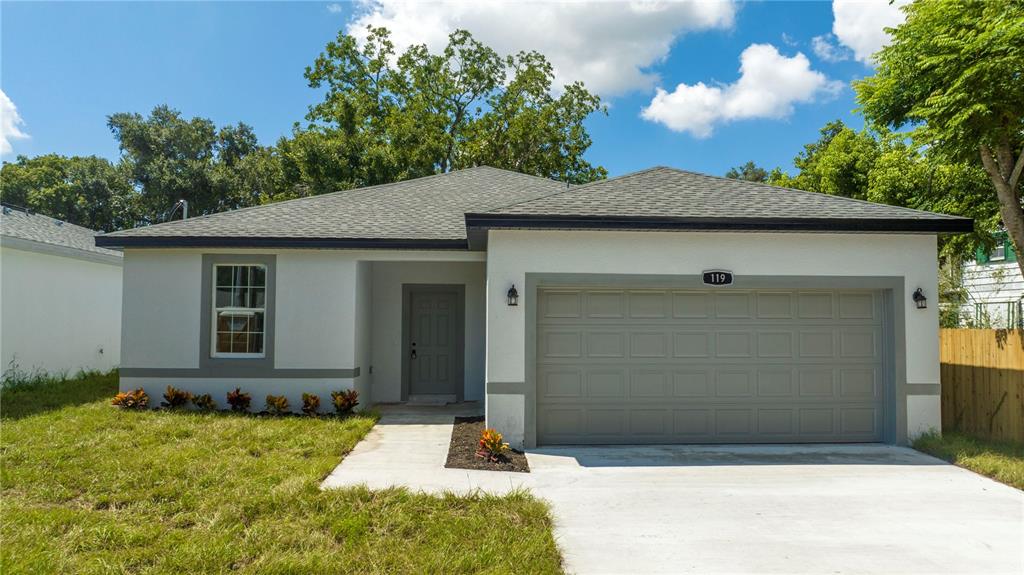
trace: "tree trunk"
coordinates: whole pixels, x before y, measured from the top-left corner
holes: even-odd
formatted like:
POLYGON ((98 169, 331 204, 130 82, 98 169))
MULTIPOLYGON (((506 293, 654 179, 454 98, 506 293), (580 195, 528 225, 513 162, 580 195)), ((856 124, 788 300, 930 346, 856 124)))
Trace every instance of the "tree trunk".
POLYGON ((1017 258, 1017 262, 1022 274, 1024 274, 1024 212, 1018 187, 1024 162, 1024 150, 1022 150, 1016 162, 1011 165, 1012 151, 1008 145, 1000 146, 994 153, 987 146, 981 145, 980 152, 982 163, 995 188, 999 202, 1001 218, 1014 247, 1017 258), (997 162, 997 157, 1003 160, 997 162))

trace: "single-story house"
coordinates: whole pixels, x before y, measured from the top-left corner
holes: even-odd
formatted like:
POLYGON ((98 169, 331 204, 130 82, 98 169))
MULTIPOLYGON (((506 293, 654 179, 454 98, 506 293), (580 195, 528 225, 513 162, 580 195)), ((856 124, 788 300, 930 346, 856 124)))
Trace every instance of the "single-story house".
POLYGON ((108 370, 119 365, 121 320, 122 252, 95 246, 96 231, 12 206, 4 205, 0 209, 0 352, 3 379, 16 379, 42 375, 73 374, 80 370, 108 370))
POLYGON ((486 166, 428 177, 289 201, 102 235, 96 244, 125 251, 122 387, 161 391, 167 384, 220 398, 237 385, 261 402, 264 393, 285 394, 297 406, 301 393, 355 387, 364 402, 399 402, 422 397, 484 401, 487 420, 516 446, 567 444, 870 442, 905 443, 916 434, 940 426, 936 236, 972 230, 972 220, 658 167, 577 187, 486 166))

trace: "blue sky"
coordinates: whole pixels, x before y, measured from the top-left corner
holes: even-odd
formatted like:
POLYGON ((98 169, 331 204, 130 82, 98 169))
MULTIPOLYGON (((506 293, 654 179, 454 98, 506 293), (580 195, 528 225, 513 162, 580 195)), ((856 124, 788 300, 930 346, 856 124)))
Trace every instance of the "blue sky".
POLYGON ((861 127, 849 81, 871 73, 869 54, 884 42, 883 27, 899 16, 886 0, 859 6, 852 0, 829 2, 770 2, 674 4, 653 9, 613 3, 535 5, 528 8, 506 4, 416 5, 377 0, 363 3, 1 3, 0 8, 0 81, 3 142, 13 149, 2 158, 49 153, 117 157, 118 149, 105 124, 107 114, 118 112, 146 112, 164 102, 190 116, 208 117, 219 125, 242 121, 252 126, 265 145, 286 134, 320 96, 303 81, 303 70, 341 29, 357 32, 367 23, 389 25, 399 42, 424 42, 435 47, 454 26, 463 26, 500 51, 534 48, 550 56, 561 80, 582 79, 605 98, 610 113, 588 121, 594 144, 586 156, 615 175, 659 164, 718 174, 747 160, 791 170, 793 157, 827 121, 838 118, 861 127))

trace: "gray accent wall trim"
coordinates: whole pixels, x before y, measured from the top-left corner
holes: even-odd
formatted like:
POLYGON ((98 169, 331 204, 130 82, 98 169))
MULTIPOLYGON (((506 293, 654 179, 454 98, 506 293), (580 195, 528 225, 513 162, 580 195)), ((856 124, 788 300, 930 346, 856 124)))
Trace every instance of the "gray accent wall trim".
POLYGON ((486 382, 486 394, 511 395, 522 395, 526 393, 526 382, 486 382))
POLYGON ((410 393, 410 354, 412 312, 411 305, 413 292, 451 292, 457 295, 456 339, 457 345, 457 357, 455 361, 458 372, 456 376, 456 400, 460 402, 464 400, 465 380, 465 284, 402 284, 402 308, 401 347, 402 351, 401 364, 401 401, 407 401, 410 393))
POLYGON ((192 379, 197 378, 236 378, 240 377, 264 379, 352 379, 360 376, 361 368, 343 369, 264 369, 257 367, 231 367, 223 368, 219 366, 211 368, 119 368, 119 375, 123 377, 192 379))
POLYGON ((908 384, 906 386, 906 391, 907 395, 918 396, 936 396, 941 395, 941 384, 908 384))
MULTIPOLYGON (((905 282, 903 276, 745 276, 741 271, 734 276, 734 285, 717 288, 723 291, 772 288, 871 289, 881 290, 884 298, 884 312, 887 316, 883 323, 885 345, 884 380, 888 391, 883 413, 885 443, 907 445, 907 397, 909 390, 906 381, 905 282)), ((527 272, 525 278, 523 310, 525 314, 525 420, 524 443, 527 448, 537 447, 537 371, 536 362, 538 295, 540 288, 594 286, 622 286, 707 289, 701 274, 666 275, 645 274, 533 273, 527 272)))
POLYGON ((276 254, 203 254, 202 259, 201 288, 201 307, 199 345, 200 371, 217 372, 217 377, 247 377, 259 377, 249 374, 274 371, 275 324, 276 302, 276 254), (262 265, 266 266, 266 299, 264 323, 264 358, 232 358, 214 357, 212 349, 213 320, 213 268, 217 264, 262 265))

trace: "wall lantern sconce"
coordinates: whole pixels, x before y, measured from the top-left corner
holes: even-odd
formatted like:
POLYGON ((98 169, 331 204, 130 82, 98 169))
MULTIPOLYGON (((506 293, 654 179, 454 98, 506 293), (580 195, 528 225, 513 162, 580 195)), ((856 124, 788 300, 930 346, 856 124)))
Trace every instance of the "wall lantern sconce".
POLYGON ((514 284, 510 288, 507 293, 507 306, 518 306, 519 294, 514 284))
POLYGON ((927 309, 927 299, 920 287, 913 293, 912 297, 917 309, 927 309))

